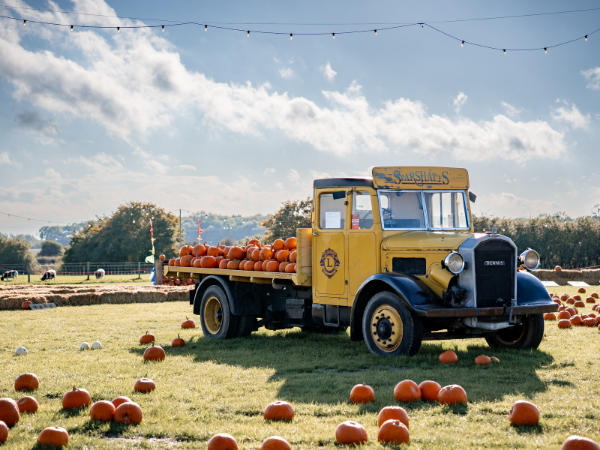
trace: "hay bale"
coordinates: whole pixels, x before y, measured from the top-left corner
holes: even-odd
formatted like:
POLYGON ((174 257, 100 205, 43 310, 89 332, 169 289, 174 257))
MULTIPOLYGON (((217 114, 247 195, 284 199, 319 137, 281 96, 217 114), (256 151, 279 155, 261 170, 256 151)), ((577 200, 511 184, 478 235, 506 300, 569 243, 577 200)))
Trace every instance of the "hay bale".
POLYGON ((569 281, 582 281, 592 285, 596 285, 600 284, 600 269, 569 270, 556 271, 552 270, 540 269, 531 273, 543 281, 554 281, 560 285, 567 285, 569 281))

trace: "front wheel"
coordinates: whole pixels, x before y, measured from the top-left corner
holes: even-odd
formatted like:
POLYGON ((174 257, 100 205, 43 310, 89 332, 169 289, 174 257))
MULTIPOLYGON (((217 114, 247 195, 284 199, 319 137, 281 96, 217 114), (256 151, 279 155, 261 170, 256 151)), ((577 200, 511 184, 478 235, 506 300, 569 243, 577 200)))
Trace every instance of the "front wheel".
POLYGON ((422 340, 422 324, 421 319, 411 313, 399 296, 391 292, 385 291, 374 295, 368 303, 365 309, 362 322, 362 329, 365 342, 367 347, 371 353, 384 356, 399 355, 414 355, 419 351, 422 340))
POLYGON ((200 309, 200 322, 203 333, 207 338, 222 339, 227 339, 235 337, 238 332, 239 317, 231 314, 227 297, 223 290, 217 286, 211 286, 203 293, 200 309))
POLYGON ((492 335, 485 338, 489 346, 493 348, 508 348, 515 349, 538 348, 543 338, 544 332, 544 322, 542 314, 534 314, 523 317, 521 324, 501 330, 492 335))

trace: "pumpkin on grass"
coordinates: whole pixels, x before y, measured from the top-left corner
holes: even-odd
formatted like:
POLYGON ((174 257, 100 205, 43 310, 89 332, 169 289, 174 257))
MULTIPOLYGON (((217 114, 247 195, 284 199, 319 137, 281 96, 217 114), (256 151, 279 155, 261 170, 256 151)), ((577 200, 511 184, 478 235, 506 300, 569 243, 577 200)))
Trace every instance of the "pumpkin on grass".
POLYGON ((102 401, 95 402, 90 409, 90 416, 92 421, 98 421, 109 422, 113 419, 116 409, 113 403, 105 400, 100 400, 102 401))
POLYGON ((293 408, 288 402, 284 401, 276 401, 269 404, 265 409, 263 416, 264 420, 275 421, 283 420, 290 421, 294 418, 295 413, 293 408))
POLYGON ((150 343, 155 341, 155 338, 153 334, 149 334, 148 331, 139 339, 140 344, 145 344, 150 343))
POLYGON ((142 378, 138 380, 137 380, 134 386, 134 391, 139 392, 145 393, 153 391, 156 387, 155 383, 151 379, 147 378, 142 378))
POLYGON ((30 310, 30 307, 28 307, 34 303, 26 299, 26 301, 22 302, 21 309, 26 310, 30 310))
POLYGON ((586 303, 594 304, 596 302, 595 298, 594 298, 590 296, 586 298, 586 303))
POLYGON ((38 444, 56 447, 60 447, 67 446, 69 441, 69 435, 66 429, 59 427, 49 427, 42 430, 38 436, 37 441, 38 444))
POLYGON ((589 318, 585 318, 582 323, 583 326, 591 327, 596 325, 596 320, 597 319, 588 317, 589 318))
POLYGON ((409 442, 409 432, 407 427, 401 422, 397 420, 388 420, 381 426, 378 435, 378 442, 383 443, 388 443, 396 445, 404 444, 409 442))
POLYGON ((7 398, 0 398, 0 421, 4 422, 8 427, 13 427, 20 419, 20 415, 17 403, 13 399, 7 398))
POLYGON ((409 419, 408 415, 405 410, 401 407, 397 406, 388 406, 381 409, 378 415, 378 425, 380 428, 382 424, 389 420, 397 420, 404 424, 409 429, 409 419))
POLYGON ((394 389, 394 397, 395 401, 406 402, 406 403, 422 399, 421 398, 421 392, 419 387, 414 381, 410 380, 403 380, 396 385, 394 389))
POLYGON ((557 271, 562 271, 562 270, 561 266, 555 266, 554 270, 557 271))
POLYGON ((86 389, 79 389, 73 386, 73 390, 67 392, 63 397, 62 401, 62 405, 64 409, 75 409, 91 405, 92 401, 91 396, 86 389))
MULTIPOLYGON (((441 387, 437 382, 429 380, 425 380, 419 384, 419 388, 421 391, 421 399, 424 401, 436 401, 439 391, 441 387)), ((408 428, 408 424, 407 425, 408 428)))
POLYGON ((238 450, 237 442, 234 437, 228 434, 224 433, 220 433, 211 437, 207 444, 207 450, 238 450))
POLYGON ((39 385, 39 381, 37 376, 32 373, 24 373, 19 376, 15 381, 14 387, 16 391, 32 391, 38 389, 39 385))
POLYGON ((154 342, 151 347, 149 347, 144 351, 143 358, 144 360, 157 361, 161 361, 165 359, 165 353, 162 347, 158 346, 154 346, 154 342))
POLYGON ((37 400, 33 397, 27 396, 23 397, 17 401, 17 405, 20 413, 36 413, 39 406, 37 400))
POLYGON ((573 325, 577 326, 582 325, 582 320, 581 316, 577 315, 571 317, 570 321, 572 324, 573 325))
POLYGON ((569 320, 571 317, 571 315, 569 311, 565 310, 558 312, 558 319, 560 320, 564 319, 569 320))
POLYGON ((584 437, 576 436, 571 436, 565 440, 561 446, 561 450, 600 450, 600 446, 590 439, 584 437))
POLYGON ((466 404, 468 403, 467 395, 465 391, 461 386, 457 385, 448 385, 441 389, 438 395, 438 402, 443 405, 466 404))
POLYGON ((446 364, 457 363, 458 359, 457 355, 454 351, 448 350, 440 355, 439 357, 439 361, 446 364))
POLYGON ((8 426, 2 421, 0 421, 0 443, 4 443, 8 438, 9 432, 8 426))
POLYGON ((557 317, 556 316, 554 313, 547 313, 543 315, 544 320, 556 320, 557 317))
POLYGON ((363 383, 364 384, 355 385, 352 389, 350 395, 350 399, 351 403, 368 403, 373 402, 375 398, 374 391, 371 387, 363 383))
POLYGON ((569 319, 560 319, 558 323, 558 328, 563 328, 561 329, 569 328, 573 325, 569 319))
POLYGON ((568 294, 564 293, 563 293, 560 298, 563 302, 564 301, 568 300, 570 296, 568 294))
POLYGON ((337 443, 341 445, 360 445, 366 443, 368 440, 368 436, 365 428, 361 425, 353 421, 343 421, 336 429, 335 435, 337 443))
POLYGON ((133 402, 125 402, 117 407, 114 416, 114 421, 118 423, 128 424, 138 424, 142 422, 143 414, 141 408, 137 403, 133 402))
POLYGON ((125 396, 121 396, 112 400, 112 402, 115 407, 116 408, 122 404, 123 403, 128 402, 132 402, 132 400, 125 396))
POLYGON ((585 307, 585 303, 584 302, 579 300, 574 303, 574 307, 578 308, 581 307, 585 307))
POLYGON ((539 411, 537 407, 532 403, 527 401, 519 400, 512 405, 508 418, 513 426, 536 426, 539 422, 539 411))
POLYGON ((491 358, 485 355, 479 355, 479 356, 475 358, 475 364, 478 365, 487 365, 491 363, 491 358))
POLYGON ((581 300, 581 296, 579 295, 575 295, 574 294, 573 299, 577 301, 581 300))
POLYGON ((591 298, 592 297, 596 299, 599 299, 600 297, 598 293, 594 292, 591 294, 591 298))
POLYGON ((181 324, 181 328, 188 329, 192 329, 196 327, 195 322, 192 320, 186 317, 186 320, 181 324))
POLYGON ((172 341, 172 346, 175 347, 182 347, 185 345, 185 341, 178 335, 179 336, 172 341))
POLYGON ((291 450, 290 444, 283 438, 279 436, 271 436, 264 440, 259 450, 291 450))

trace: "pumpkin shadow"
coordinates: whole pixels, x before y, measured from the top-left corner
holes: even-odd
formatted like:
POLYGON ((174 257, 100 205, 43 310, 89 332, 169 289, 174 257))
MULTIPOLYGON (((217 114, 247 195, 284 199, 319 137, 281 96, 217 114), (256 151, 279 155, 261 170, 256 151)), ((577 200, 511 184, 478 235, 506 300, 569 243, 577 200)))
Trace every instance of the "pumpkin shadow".
POLYGON ((516 432, 517 434, 528 435, 540 435, 544 434, 546 430, 545 430, 543 425, 537 424, 539 425, 531 426, 526 426, 512 427, 516 432))
POLYGON ((61 408, 60 410, 55 413, 55 417, 63 417, 65 418, 78 417, 82 415, 88 415, 89 417, 89 407, 81 407, 83 408, 65 409, 61 408))

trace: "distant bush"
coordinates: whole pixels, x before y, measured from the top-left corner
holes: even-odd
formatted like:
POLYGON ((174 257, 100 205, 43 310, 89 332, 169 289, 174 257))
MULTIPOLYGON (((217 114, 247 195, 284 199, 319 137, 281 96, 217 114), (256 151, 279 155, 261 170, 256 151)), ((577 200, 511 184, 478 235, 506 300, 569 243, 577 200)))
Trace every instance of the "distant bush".
POLYGON ((32 271, 36 269, 37 263, 32 252, 30 250, 30 245, 26 242, 19 239, 0 236, 0 263, 7 265, 22 265, 21 270, 32 271))
POLYGON ((55 241, 47 240, 41 243, 41 251, 39 252, 39 256, 49 257, 56 256, 60 256, 63 252, 63 246, 59 243, 55 241))

